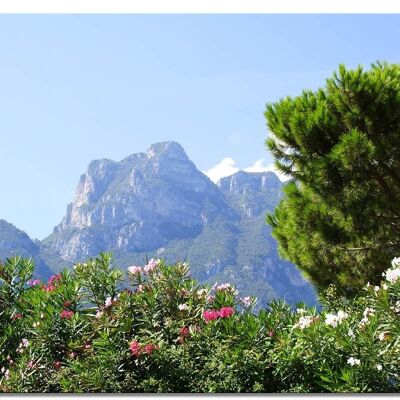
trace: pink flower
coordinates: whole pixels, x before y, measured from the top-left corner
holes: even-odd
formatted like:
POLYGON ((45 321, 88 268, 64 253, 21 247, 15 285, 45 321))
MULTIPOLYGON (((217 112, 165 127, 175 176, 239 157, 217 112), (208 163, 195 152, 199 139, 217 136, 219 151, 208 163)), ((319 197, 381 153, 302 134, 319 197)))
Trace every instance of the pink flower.
POLYGON ((30 369, 34 368, 35 364, 34 360, 30 360, 27 365, 28 368, 30 369))
POLYGON ((49 285, 47 286, 43 286, 42 289, 47 292, 53 292, 56 288, 57 287, 53 285, 49 285))
POLYGON ((55 369, 57 370, 61 368, 61 362, 59 361, 55 361, 54 364, 53 363, 55 369))
POLYGON ((234 314, 235 310, 234 311, 233 307, 223 307, 218 311, 218 315, 222 318, 226 318, 230 317, 234 314))
POLYGON ((210 321, 215 320, 217 319, 219 315, 218 311, 214 310, 207 310, 203 312, 203 317, 206 323, 208 323, 210 321))
POLYGON ((60 317, 63 319, 71 319, 74 314, 74 312, 73 311, 63 310, 60 313, 60 317))
POLYGON ((105 303, 105 308, 111 307, 113 301, 111 297, 110 296, 106 298, 105 303))
POLYGON ((144 346, 143 351, 146 354, 151 355, 153 351, 158 347, 153 344, 148 344, 144 346))
POLYGON ((133 275, 140 274, 142 271, 142 267, 138 266, 131 266, 126 269, 133 275))
POLYGON ((12 318, 12 320, 17 320, 23 318, 23 314, 19 313, 16 313, 12 318))
POLYGON ((159 265, 160 261, 160 260, 151 259, 148 263, 143 269, 146 274, 148 274, 154 271, 155 268, 159 265))
POLYGON ((68 307, 73 303, 70 301, 66 301, 68 300, 64 301, 63 305, 65 306, 63 307, 68 307))
POLYGON ((215 296, 211 295, 208 295, 206 299, 207 302, 210 303, 214 301, 215 300, 215 296))
POLYGON ((85 343, 84 345, 84 349, 86 349, 87 350, 92 348, 92 345, 89 343, 85 343))
POLYGON ((136 341, 132 341, 129 346, 130 350, 132 354, 132 355, 136 357, 140 355, 141 349, 140 344, 136 341))
POLYGON ((103 314, 103 311, 99 310, 98 310, 95 316, 96 318, 100 318, 103 314))
POLYGON ((182 327, 180 330, 180 336, 184 337, 188 335, 189 333, 189 328, 187 327, 182 327))
POLYGON ((48 285, 53 285, 54 283, 59 281, 60 279, 61 281, 61 274, 57 274, 59 275, 54 275, 49 278, 48 281, 48 285))
POLYGON ((24 337, 21 341, 21 345, 26 348, 29 346, 29 341, 25 338, 24 337))
POLYGON ((38 279, 34 279, 36 280, 31 280, 27 283, 31 286, 35 286, 41 284, 41 281, 38 279))

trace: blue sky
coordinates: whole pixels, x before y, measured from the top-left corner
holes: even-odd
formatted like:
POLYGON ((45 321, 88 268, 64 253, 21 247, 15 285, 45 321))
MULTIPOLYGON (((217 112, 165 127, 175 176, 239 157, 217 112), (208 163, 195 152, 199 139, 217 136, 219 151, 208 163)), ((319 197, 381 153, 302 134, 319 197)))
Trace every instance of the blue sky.
POLYGON ((399 61, 400 16, 396 15, 163 15, 27 15, 13 16, 1 15, 0 21, 0 179, 2 192, 0 198, 0 216, 36 238, 44 238, 63 217, 67 205, 72 199, 79 177, 92 159, 101 158, 121 159, 135 152, 144 151, 154 142, 173 140, 180 142, 200 170, 206 171, 218 165, 218 173, 244 168, 252 170, 265 168, 273 161, 264 146, 267 131, 263 114, 265 105, 287 95, 296 95, 306 88, 315 89, 322 85, 341 62, 351 67, 361 63, 368 67, 375 60, 399 61))

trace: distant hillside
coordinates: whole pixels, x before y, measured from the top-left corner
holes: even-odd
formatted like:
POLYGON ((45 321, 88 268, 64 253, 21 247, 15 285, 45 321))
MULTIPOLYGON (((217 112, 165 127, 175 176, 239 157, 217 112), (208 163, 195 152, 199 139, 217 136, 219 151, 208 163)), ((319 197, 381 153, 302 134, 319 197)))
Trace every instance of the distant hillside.
POLYGON ((0 259, 5 260, 3 259, 15 256, 20 256, 33 259, 36 265, 35 276, 42 279, 46 279, 53 274, 51 270, 44 260, 42 259, 39 246, 32 241, 26 233, 18 229, 13 225, 4 220, 0 219, 0 259))

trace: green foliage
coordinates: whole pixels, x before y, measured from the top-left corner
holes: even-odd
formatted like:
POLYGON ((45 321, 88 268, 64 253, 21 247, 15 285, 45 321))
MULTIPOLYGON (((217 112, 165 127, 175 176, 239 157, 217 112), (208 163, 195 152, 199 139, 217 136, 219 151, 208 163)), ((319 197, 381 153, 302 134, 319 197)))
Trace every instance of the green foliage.
POLYGON ((167 265, 162 261, 150 260, 147 266, 131 268, 125 273, 113 267, 110 254, 102 255, 52 277, 46 283, 31 280, 34 264, 21 258, 10 259, 0 266, 1 329, 0 334, 0 391, 5 392, 201 392, 395 392, 399 390, 400 356, 400 259, 393 260, 393 267, 379 287, 365 287, 362 294, 351 300, 338 296, 335 287, 331 286, 324 296, 324 310, 320 312, 301 303, 295 311, 283 301, 277 301, 255 314, 253 308, 255 299, 242 299, 235 288, 227 284, 211 287, 200 285, 190 277, 187 263, 167 265))
POLYGON ((378 63, 365 72, 361 67, 351 71, 340 65, 338 73, 326 81, 326 87, 315 91, 304 91, 300 96, 293 98, 287 97, 274 104, 268 104, 265 114, 269 128, 274 135, 265 142, 276 159, 276 167, 294 179, 286 186, 286 195, 273 214, 266 217, 279 244, 281 254, 294 263, 322 290, 333 282, 342 293, 353 295, 361 289, 366 282, 378 283, 384 267, 399 250, 398 232, 400 228, 400 162, 397 156, 400 148, 400 65, 378 63))

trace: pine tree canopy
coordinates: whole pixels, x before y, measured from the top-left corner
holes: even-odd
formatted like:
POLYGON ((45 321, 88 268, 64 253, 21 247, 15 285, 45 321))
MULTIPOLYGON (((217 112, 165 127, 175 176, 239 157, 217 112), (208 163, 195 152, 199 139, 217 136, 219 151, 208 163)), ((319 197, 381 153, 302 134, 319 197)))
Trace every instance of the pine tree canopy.
POLYGON ((288 97, 266 107, 267 125, 272 134, 265 143, 274 156, 276 167, 291 177, 291 182, 285 187, 286 195, 273 214, 267 216, 267 222, 273 227, 273 235, 278 241, 282 256, 296 264, 320 290, 334 283, 343 294, 353 295, 367 282, 378 283, 383 271, 393 257, 400 254, 400 105, 400 64, 376 63, 367 71, 361 67, 351 70, 342 65, 332 78, 327 79, 325 87, 315 91, 305 91, 299 96, 294 98, 288 97))

